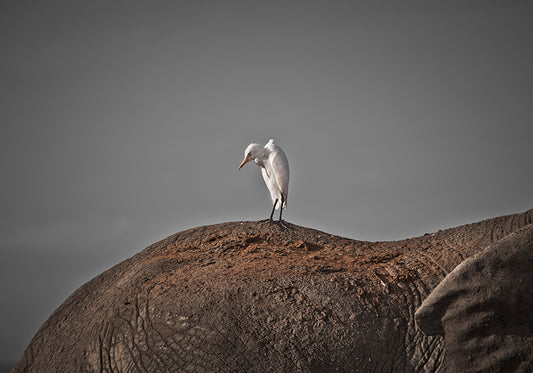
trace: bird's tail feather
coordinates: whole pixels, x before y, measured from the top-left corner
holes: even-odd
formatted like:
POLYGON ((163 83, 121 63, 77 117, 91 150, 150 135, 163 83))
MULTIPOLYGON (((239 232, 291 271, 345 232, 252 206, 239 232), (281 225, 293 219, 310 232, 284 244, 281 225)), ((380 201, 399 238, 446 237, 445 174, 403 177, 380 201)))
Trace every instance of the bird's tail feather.
MULTIPOLYGON (((279 202, 277 202, 275 208, 275 210, 279 210, 281 205, 281 203, 279 202)), ((286 209, 287 207, 287 203, 285 200, 283 203, 283 209, 286 209)))

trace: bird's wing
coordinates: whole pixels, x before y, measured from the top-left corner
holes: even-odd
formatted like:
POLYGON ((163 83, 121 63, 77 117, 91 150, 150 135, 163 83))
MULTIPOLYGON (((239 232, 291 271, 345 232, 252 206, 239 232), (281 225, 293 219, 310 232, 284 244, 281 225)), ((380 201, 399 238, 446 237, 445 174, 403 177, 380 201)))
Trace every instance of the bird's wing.
POLYGON ((274 149, 271 153, 269 159, 269 165, 271 169, 271 178, 276 185, 280 192, 282 192, 286 203, 288 192, 289 177, 290 177, 288 161, 286 155, 280 147, 274 145, 274 149))

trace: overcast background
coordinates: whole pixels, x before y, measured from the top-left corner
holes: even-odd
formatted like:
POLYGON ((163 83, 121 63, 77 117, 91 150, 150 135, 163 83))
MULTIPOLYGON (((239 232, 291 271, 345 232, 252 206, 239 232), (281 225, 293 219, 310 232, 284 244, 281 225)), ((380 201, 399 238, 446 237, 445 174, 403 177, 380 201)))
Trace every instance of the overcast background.
POLYGON ((272 206, 258 168, 252 163, 237 172, 245 148, 250 142, 266 143, 272 137, 287 153, 292 170, 286 218, 290 222, 361 240, 388 240, 406 238, 454 226, 533 208, 531 148, 533 137, 533 3, 525 1, 99 1, 8 1, 0 2, 0 125, 1 198, 0 277, 1 294, 0 361, 11 364, 17 361, 39 327, 65 298, 86 281, 158 240, 179 231, 201 225, 238 220, 266 219, 272 206))

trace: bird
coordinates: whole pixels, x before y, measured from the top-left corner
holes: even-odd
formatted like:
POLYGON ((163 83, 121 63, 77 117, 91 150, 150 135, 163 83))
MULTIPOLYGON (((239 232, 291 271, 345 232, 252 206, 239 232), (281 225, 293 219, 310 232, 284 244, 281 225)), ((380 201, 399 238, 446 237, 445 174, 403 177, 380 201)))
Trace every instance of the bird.
POLYGON ((239 170, 247 163, 253 160, 257 166, 261 168, 262 175, 271 197, 273 204, 272 210, 269 220, 271 223, 273 220, 274 211, 279 208, 280 209, 279 220, 282 225, 282 215, 283 209, 287 207, 287 203, 289 180, 290 174, 288 160, 286 155, 282 148, 274 143, 272 138, 264 147, 256 143, 252 143, 244 150, 244 159, 237 169, 239 170))

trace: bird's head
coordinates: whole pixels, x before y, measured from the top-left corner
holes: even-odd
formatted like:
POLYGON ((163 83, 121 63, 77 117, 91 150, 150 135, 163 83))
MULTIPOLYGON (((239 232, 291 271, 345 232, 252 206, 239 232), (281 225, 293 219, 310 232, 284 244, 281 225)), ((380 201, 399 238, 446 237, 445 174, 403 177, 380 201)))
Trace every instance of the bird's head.
POLYGON ((245 149, 244 154, 244 158, 240 165, 238 169, 240 170, 244 165, 250 161, 255 159, 260 153, 263 149, 263 148, 260 144, 254 143, 252 143, 245 149))

